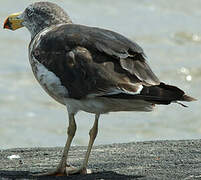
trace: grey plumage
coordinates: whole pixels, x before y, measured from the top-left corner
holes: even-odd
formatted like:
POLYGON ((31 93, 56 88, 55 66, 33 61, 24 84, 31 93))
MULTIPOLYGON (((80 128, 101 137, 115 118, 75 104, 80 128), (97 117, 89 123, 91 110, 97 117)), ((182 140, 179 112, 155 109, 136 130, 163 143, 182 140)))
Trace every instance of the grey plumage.
POLYGON ((69 16, 68 15, 62 8, 57 5, 53 3, 47 2, 39 2, 32 4, 27 7, 22 15, 22 17, 24 20, 23 25, 30 31, 32 38, 42 30, 48 27, 63 23, 71 24, 72 22, 69 16))

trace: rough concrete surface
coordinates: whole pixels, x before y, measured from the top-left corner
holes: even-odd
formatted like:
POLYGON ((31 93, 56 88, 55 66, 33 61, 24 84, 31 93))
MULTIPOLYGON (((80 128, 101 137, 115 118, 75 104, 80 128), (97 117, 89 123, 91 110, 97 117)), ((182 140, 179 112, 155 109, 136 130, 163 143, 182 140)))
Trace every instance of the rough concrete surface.
MULTIPOLYGON (((27 148, 0 150, 0 180, 15 179, 59 179, 82 180, 124 180, 137 179, 141 180, 164 179, 180 179, 184 180, 197 179, 201 179, 201 140, 183 140, 179 141, 155 141, 107 145, 95 146, 92 151, 89 162, 89 168, 93 170, 93 174, 85 175, 77 175, 62 177, 34 177, 29 174, 32 173, 43 172, 55 168, 59 161, 63 148, 58 147, 54 148, 27 148), (14 159, 10 159, 11 155, 19 155, 19 157, 14 159)), ((71 148, 69 158, 70 163, 74 166, 80 166, 83 159, 86 147, 80 147, 76 146, 71 148)))

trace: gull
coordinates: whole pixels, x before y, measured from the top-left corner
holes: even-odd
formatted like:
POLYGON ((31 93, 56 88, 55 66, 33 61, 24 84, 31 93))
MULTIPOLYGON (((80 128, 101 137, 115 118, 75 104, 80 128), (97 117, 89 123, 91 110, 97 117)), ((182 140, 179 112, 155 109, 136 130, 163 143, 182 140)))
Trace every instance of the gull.
POLYGON ((15 30, 22 27, 26 27, 29 31, 31 35, 31 41, 29 45, 29 59, 34 76, 45 91, 55 100, 67 107, 69 122, 67 133, 68 136, 60 162, 55 170, 45 173, 35 174, 38 175, 68 175, 80 173, 85 174, 90 173, 87 167, 90 154, 93 144, 98 132, 98 123, 100 115, 111 112, 126 111, 152 111, 156 105, 160 104, 167 105, 173 102, 178 103, 184 106, 180 101, 193 101, 195 99, 185 94, 184 91, 175 86, 165 84, 158 79, 149 66, 143 49, 136 43, 123 36, 118 33, 105 29, 77 24, 74 24, 66 12, 56 4, 48 2, 36 2, 28 6, 23 12, 11 14, 5 21, 4 28, 15 30), (95 114, 95 121, 89 133, 90 136, 87 151, 84 160, 80 168, 75 168, 67 164, 67 160, 70 147, 76 131, 76 125, 75 116, 78 111, 84 111, 90 113, 95 114))

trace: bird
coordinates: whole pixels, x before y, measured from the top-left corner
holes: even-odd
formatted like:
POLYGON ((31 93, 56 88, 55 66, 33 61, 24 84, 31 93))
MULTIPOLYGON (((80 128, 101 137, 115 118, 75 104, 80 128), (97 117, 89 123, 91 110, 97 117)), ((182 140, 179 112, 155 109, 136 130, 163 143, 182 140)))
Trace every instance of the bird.
POLYGON ((24 27, 27 28, 31 35, 31 40, 29 46, 29 60, 34 76, 45 91, 54 99, 58 102, 66 106, 68 114, 68 119, 67 138, 61 159, 56 169, 43 173, 36 174, 37 176, 50 175, 61 175, 86 174, 91 172, 87 167, 90 153, 98 132, 99 115, 111 112, 126 111, 141 111, 148 112, 154 110, 156 105, 168 105, 172 103, 177 103, 186 106, 179 101, 195 101, 196 99, 185 94, 185 92, 178 87, 161 82, 151 69, 147 61, 147 58, 142 48, 135 42, 116 32, 102 28, 83 25, 73 23, 68 14, 57 4, 46 1, 47 2, 36 2, 27 6, 23 12, 11 14, 6 18, 3 26, 7 29, 14 30, 24 27), (69 150, 76 131, 76 127, 75 115, 80 111, 84 111, 95 115, 94 123, 89 132, 89 141, 87 149, 82 165, 78 168, 71 166, 67 163, 68 159, 69 150))

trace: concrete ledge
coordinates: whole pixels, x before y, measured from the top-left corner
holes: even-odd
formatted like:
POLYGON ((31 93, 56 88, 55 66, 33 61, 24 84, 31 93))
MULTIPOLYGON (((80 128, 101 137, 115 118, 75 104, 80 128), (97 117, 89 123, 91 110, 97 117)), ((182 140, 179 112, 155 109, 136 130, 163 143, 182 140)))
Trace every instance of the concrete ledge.
MULTIPOLYGON (((66 177, 49 177, 35 178, 29 175, 29 173, 39 172, 43 172, 49 169, 55 168, 59 161, 63 148, 27 148, 0 150, 0 180, 15 179, 56 179, 85 180, 112 179, 110 180, 138 179, 142 180, 147 179, 147 180, 156 179, 183 179, 187 180, 194 179, 201 179, 201 140, 183 140, 181 141, 157 141, 143 142, 97 146, 94 147, 91 154, 89 164, 89 168, 93 170, 94 173, 89 175, 77 175, 66 177), (12 155, 17 155, 20 157, 12 159, 12 155)), ((80 166, 83 159, 86 147, 76 147, 71 148, 69 160, 73 166, 80 166)))

